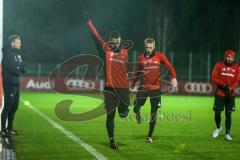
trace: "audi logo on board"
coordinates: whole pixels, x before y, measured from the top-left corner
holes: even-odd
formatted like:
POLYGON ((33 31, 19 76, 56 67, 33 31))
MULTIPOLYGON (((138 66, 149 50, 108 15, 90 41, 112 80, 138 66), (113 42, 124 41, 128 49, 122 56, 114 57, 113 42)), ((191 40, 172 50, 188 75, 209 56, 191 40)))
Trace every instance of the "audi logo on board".
POLYGON ((68 81, 67 79, 66 85, 69 90, 91 90, 95 89, 95 85, 94 81, 87 81, 75 79, 69 79, 68 81))
POLYGON ((195 93, 208 94, 212 93, 213 89, 213 86, 209 83, 197 83, 187 82, 184 86, 185 91, 188 93, 195 93))

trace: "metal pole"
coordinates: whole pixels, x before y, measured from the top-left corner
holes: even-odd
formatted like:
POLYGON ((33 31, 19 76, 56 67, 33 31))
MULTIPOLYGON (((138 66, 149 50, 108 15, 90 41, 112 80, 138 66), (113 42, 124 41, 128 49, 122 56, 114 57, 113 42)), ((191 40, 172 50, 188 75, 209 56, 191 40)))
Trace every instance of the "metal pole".
POLYGON ((133 61, 135 62, 137 59, 137 51, 133 51, 133 61))
POLYGON ((175 53, 171 52, 171 57, 170 58, 172 66, 173 64, 174 66, 174 54, 175 53))
POLYGON ((57 69, 58 67, 57 73, 57 77, 60 77, 60 69, 59 71, 60 64, 57 64, 57 69))
POLYGON ((79 67, 74 71, 76 71, 75 75, 76 77, 74 78, 79 79, 80 72, 79 71, 79 67))
POLYGON ((42 66, 41 63, 38 63, 38 77, 41 77, 42 66))
POLYGON ((209 82, 210 81, 210 77, 211 71, 210 72, 211 66, 211 56, 209 52, 208 54, 207 67, 207 81, 209 82))
POLYGON ((189 56, 189 80, 187 81, 192 82, 192 53, 190 53, 189 56))
POLYGON ((131 66, 130 70, 133 71, 134 70, 134 66, 136 65, 137 61, 137 51, 135 51, 137 50, 133 51, 133 63, 131 64, 134 64, 134 65, 131 65, 131 66))

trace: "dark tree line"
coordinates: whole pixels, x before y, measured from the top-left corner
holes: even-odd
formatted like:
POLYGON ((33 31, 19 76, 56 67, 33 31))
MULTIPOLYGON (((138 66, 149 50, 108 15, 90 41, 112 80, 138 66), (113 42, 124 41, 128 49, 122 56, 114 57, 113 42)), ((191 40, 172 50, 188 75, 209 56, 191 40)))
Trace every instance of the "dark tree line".
POLYGON ((125 39, 129 39, 133 40, 134 44, 133 50, 139 52, 143 50, 143 42, 146 37, 154 37, 157 41, 157 45, 159 49, 165 52, 182 52, 221 53, 226 49, 240 50, 240 3, 236 1, 218 0, 220 1, 210 0, 203 1, 201 0, 98 0, 90 0, 86 1, 82 0, 73 0, 69 1, 61 0, 38 0, 40 1, 24 0, 19 1, 13 0, 4 0, 4 42, 7 42, 7 37, 11 34, 21 34, 23 41, 23 48, 25 59, 30 62, 61 62, 68 58, 81 53, 92 53, 96 54, 98 51, 93 39, 85 25, 82 10, 88 10, 91 18, 101 33, 106 39, 111 31, 116 30, 120 31, 125 39))

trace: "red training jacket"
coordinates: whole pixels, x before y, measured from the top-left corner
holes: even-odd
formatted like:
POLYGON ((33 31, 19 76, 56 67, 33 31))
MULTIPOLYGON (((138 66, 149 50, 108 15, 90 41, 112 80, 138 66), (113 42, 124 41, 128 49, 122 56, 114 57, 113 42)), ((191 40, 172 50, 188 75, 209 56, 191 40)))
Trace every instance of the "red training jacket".
MULTIPOLYGON (((224 57, 224 61, 223 61, 219 62, 215 65, 214 70, 213 70, 211 78, 213 82, 217 85, 217 89, 215 95, 220 96, 225 96, 224 89, 222 88, 223 84, 225 84, 229 86, 230 88, 234 90, 238 85, 239 79, 239 69, 238 65, 235 64, 235 59, 233 65, 229 66, 225 65, 225 63, 223 62, 225 61, 227 56, 230 54, 235 56, 235 52, 230 50, 227 50, 225 53, 224 57)), ((230 96, 234 96, 234 92, 233 91, 230 95, 230 96)))
POLYGON ((140 78, 140 88, 144 90, 153 90, 160 89, 160 83, 161 69, 160 71, 161 63, 162 63, 170 70, 171 76, 172 78, 176 78, 176 73, 174 68, 169 62, 165 55, 159 52, 155 52, 155 55, 149 58, 146 58, 144 54, 144 53, 139 56, 138 55, 137 64, 135 68, 134 77, 132 83, 132 88, 134 87, 139 77, 138 76, 139 73, 141 73, 140 78))

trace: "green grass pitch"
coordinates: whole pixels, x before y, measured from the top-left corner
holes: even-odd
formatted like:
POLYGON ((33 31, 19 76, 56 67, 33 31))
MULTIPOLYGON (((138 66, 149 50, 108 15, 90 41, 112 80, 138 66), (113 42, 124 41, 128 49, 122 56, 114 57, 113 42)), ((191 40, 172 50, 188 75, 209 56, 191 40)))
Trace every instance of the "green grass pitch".
MULTIPOLYGON (((120 119, 116 114, 115 123, 115 137, 119 147, 118 151, 109 149, 106 129, 105 126, 105 115, 96 119, 84 122, 78 121, 63 121, 56 117, 54 110, 57 103, 63 99, 70 98, 74 100, 71 112, 76 113, 88 111, 100 104, 102 100, 79 95, 68 95, 53 93, 25 93, 20 94, 22 98, 28 100, 37 109, 93 147, 100 153, 110 160, 134 160, 138 159, 143 160, 191 160, 196 159, 211 160, 218 159, 226 160, 239 159, 240 155, 240 124, 239 99, 236 99, 236 105, 237 111, 233 113, 233 118, 231 134, 233 138, 232 142, 225 141, 224 138, 225 127, 224 122, 224 113, 222 113, 222 120, 223 130, 220 136, 216 139, 212 139, 211 135, 215 128, 212 109, 213 101, 213 97, 195 96, 172 96, 168 95, 162 96, 162 107, 159 111, 164 117, 160 116, 156 125, 153 137, 153 143, 149 144, 145 142, 146 135, 148 131, 149 124, 146 121, 141 124, 137 124, 135 120, 135 116, 132 111, 132 105, 128 119, 120 119)), ((56 159, 60 160, 73 159, 90 160, 96 158, 83 148, 83 147, 71 140, 36 113, 32 109, 21 102, 15 118, 15 128, 19 134, 14 138, 17 157, 20 160, 52 160, 56 159)), ((142 111, 145 119, 149 119, 150 105, 148 100, 142 111)))

